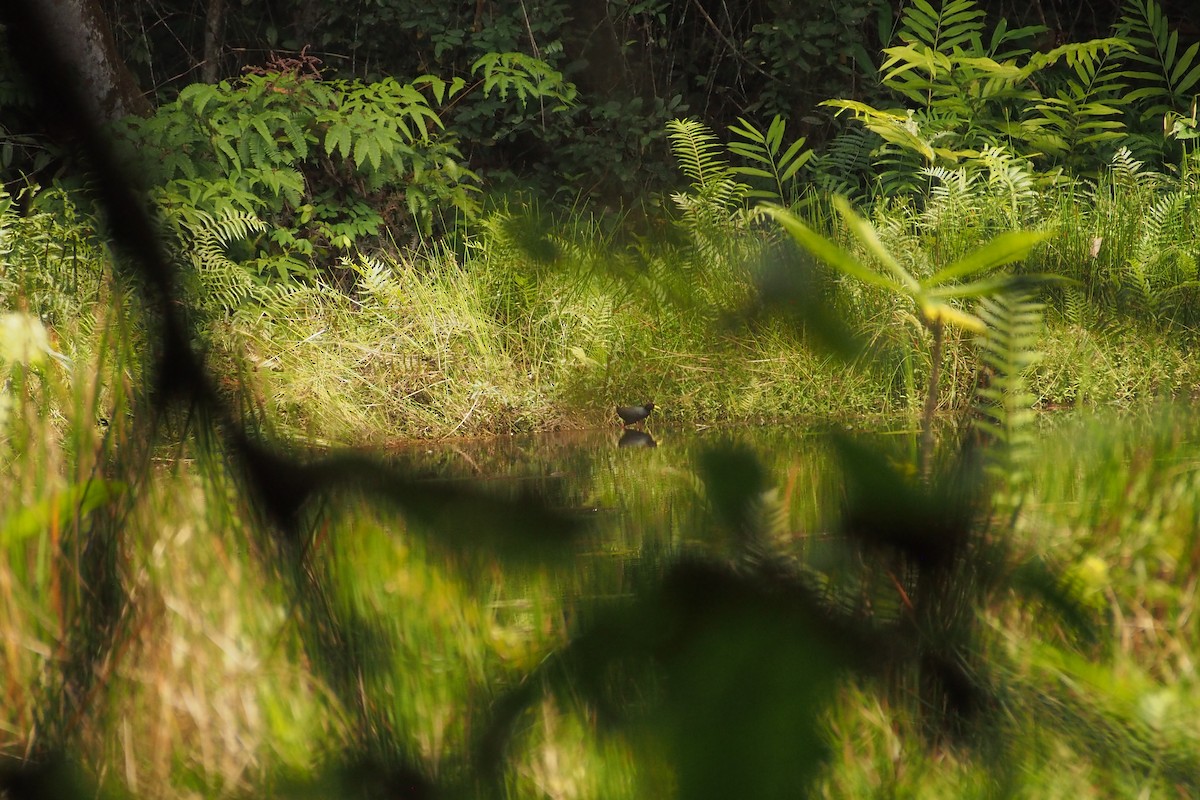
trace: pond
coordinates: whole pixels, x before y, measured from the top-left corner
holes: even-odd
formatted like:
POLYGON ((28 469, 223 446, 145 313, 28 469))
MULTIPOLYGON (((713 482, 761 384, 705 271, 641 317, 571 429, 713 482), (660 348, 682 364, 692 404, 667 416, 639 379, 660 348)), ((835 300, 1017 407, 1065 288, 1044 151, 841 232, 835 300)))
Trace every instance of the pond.
MULTIPOLYGON (((497 717, 496 699, 546 678, 545 666, 571 647, 607 612, 660 581, 679 555, 698 555, 728 565, 745 553, 747 527, 764 532, 769 550, 852 612, 895 621, 903 611, 898 576, 848 557, 836 530, 848 496, 835 434, 868 444, 900 476, 917 485, 917 432, 904 423, 858 429, 793 426, 680 429, 650 422, 637 437, 616 427, 560 434, 412 444, 387 454, 393 463, 419 480, 475 487, 509 498, 532 494, 581 523, 582 534, 562 557, 510 563, 471 539, 442 540, 447 532, 366 501, 324 508, 304 569, 291 576, 240 511, 231 479, 219 469, 201 480, 190 463, 160 475, 124 529, 135 543, 130 554, 138 601, 137 640, 106 698, 105 718, 136 728, 98 727, 98 736, 129 748, 112 763, 142 759, 143 773, 208 785, 241 785, 252 763, 310 771, 314 754, 331 743, 361 740, 403 752, 430 775, 468 776, 476 734, 497 717), (754 498, 741 518, 729 517, 727 500, 740 494, 754 498), (721 453, 725 469, 713 469, 712 452, 721 453)), ((1042 559, 1078 584, 1099 617, 1112 613, 1111 647, 1143 685, 1167 687, 1180 709, 1200 709, 1193 673, 1195 590, 1200 578, 1200 420, 1189 406, 1147 407, 1121 412, 1089 410, 1038 415, 1020 481, 990 480, 996 504, 983 510, 989 533, 1011 539, 1013 563, 1042 559)), ((595 698, 576 684, 559 693, 537 689, 511 735, 508 797, 544 797, 546 782, 573 780, 598 797, 666 796, 671 784, 637 730, 625 738, 597 733, 595 698), (648 775, 655 791, 633 791, 630 775, 648 775)), ((1089 662, 1064 674, 1078 656, 1056 622, 1023 616, 1027 607, 1001 599, 983 609, 989 658, 1027 707, 1062 701, 1060 686, 1100 674, 1089 662)), ((831 717, 854 745, 839 768, 847 776, 891 760, 905 713, 851 693, 831 717)), ((645 708, 656 684, 626 681, 610 697, 621 710, 645 708)), ((696 677, 703 697, 710 682, 753 666, 736 660, 696 677)), ((960 440, 949 424, 939 437, 944 452, 955 452, 960 440)), ((1112 697, 1134 696, 1113 677, 1112 697)), ((712 651, 701 637, 687 659, 712 651)), ((905 743, 905 759, 921 759, 920 751, 905 743)), ((1051 735, 1066 737, 1072 730, 1065 722, 1051 735)), ((881 520, 895 510, 879 500, 881 520)), ((39 619, 53 619, 30 599, 39 619)))
MULTIPOLYGON (((722 480, 738 482, 739 471, 762 469, 757 479, 769 525, 779 537, 800 539, 827 531, 835 524, 844 500, 844 475, 834 438, 851 439, 881 454, 902 476, 915 477, 919 433, 910 421, 900 420, 857 429, 852 426, 778 425, 689 429, 652 425, 629 429, 619 427, 523 436, 417 443, 393 451, 388 458, 412 475, 429 479, 472 482, 502 496, 537 495, 555 508, 577 517, 593 532, 591 553, 631 559, 686 551, 722 555, 728 543, 712 508, 713 485, 705 485, 703 464, 706 453, 740 454, 747 461, 731 463, 722 480)), ((1200 423, 1190 406, 1148 404, 1132 409, 1045 412, 1038 416, 1021 459, 1024 517, 1041 523, 1064 512, 1074 513, 1081 501, 1093 505, 1092 523, 1102 509, 1122 500, 1119 488, 1147 463, 1163 481, 1168 471, 1194 464, 1200 453, 1200 423)), ((940 458, 953 459, 969 426, 959 419, 944 421, 938 434, 940 458)))

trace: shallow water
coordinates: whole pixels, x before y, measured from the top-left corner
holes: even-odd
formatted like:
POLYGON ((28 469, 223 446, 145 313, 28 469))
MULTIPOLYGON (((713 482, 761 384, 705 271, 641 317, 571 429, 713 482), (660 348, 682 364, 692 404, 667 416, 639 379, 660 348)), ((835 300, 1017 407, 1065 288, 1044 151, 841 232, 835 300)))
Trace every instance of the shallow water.
MULTIPOLYGON (((840 505, 841 472, 831 441, 831 431, 802 426, 720 427, 690 429, 650 426, 635 428, 613 428, 534 435, 417 444, 392 452, 389 459, 417 478, 470 481, 505 497, 534 494, 554 508, 577 516, 591 532, 585 551, 632 558, 648 553, 677 553, 683 548, 720 549, 722 536, 713 513, 701 463, 708 452, 741 454, 762 470, 758 488, 765 502, 786 509, 785 529, 798 536, 827 527, 840 505)), ((916 458, 917 432, 900 424, 893 430, 856 431, 841 425, 836 430, 868 441, 899 464, 916 458)))
MULTIPOLYGON (((610 428, 544 434, 416 444, 393 452, 390 457, 412 475, 431 479, 472 481, 506 497, 534 493, 555 508, 580 516, 596 534, 591 540, 605 553, 635 555, 644 551, 676 551, 685 546, 704 548, 720 545, 710 501, 714 486, 706 486, 701 464, 707 452, 745 454, 761 468, 760 488, 766 500, 785 509, 785 531, 798 537, 827 530, 842 504, 842 472, 832 439, 835 433, 869 445, 902 473, 915 474, 919 433, 910 421, 861 428, 790 425, 709 427, 694 429, 657 426, 652 423, 632 429, 610 428)), ((1071 483, 1087 465, 1127 459, 1132 451, 1153 441, 1169 443, 1170 458, 1191 458, 1200 451, 1200 417, 1191 406, 1148 404, 1125 410, 1094 409, 1049 412, 1039 415, 1030 467, 1036 483, 1056 498, 1072 495, 1071 483)), ((960 420, 947 420, 939 433, 939 451, 950 457, 960 445, 960 420)))

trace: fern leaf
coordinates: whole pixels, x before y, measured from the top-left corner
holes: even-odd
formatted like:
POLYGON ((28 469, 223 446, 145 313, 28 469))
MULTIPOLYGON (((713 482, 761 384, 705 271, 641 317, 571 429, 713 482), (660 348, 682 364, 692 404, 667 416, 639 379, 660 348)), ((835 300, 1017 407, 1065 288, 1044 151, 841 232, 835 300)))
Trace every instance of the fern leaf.
POLYGON ((1022 487, 1029 477, 1028 463, 1035 451, 1034 416, 1031 409, 1035 399, 1026 386, 1025 373, 1041 358, 1036 344, 1040 335, 1043 305, 1027 292, 1012 292, 981 300, 976 313, 987 325, 985 334, 977 340, 981 362, 989 380, 976 392, 977 428, 993 440, 987 452, 986 467, 991 474, 1004 481, 1013 490, 1022 487))
POLYGON ((722 148, 717 138, 704 123, 693 119, 674 119, 667 122, 668 137, 674 154, 685 176, 692 180, 694 187, 702 189, 727 177, 729 171, 727 164, 720 155, 722 148))
POLYGON ((1192 91, 1200 81, 1200 64, 1193 65, 1200 44, 1193 44, 1180 54, 1178 50, 1178 31, 1171 30, 1169 22, 1158 4, 1153 0, 1126 0, 1125 9, 1118 32, 1135 50, 1126 56, 1128 60, 1144 66, 1123 72, 1123 76, 1145 84, 1129 93, 1129 101, 1152 100, 1142 111, 1142 119, 1148 119, 1172 111, 1183 111, 1191 104, 1192 91))
POLYGON ((787 203, 794 199, 796 192, 792 183, 797 173, 812 158, 812 151, 803 149, 807 140, 802 136, 780 154, 787 123, 777 114, 765 134, 743 118, 739 118, 742 127, 730 126, 729 130, 744 140, 731 142, 727 147, 731 152, 747 160, 764 165, 760 167, 736 166, 731 170, 734 174, 770 180, 773 185, 771 189, 751 189, 746 196, 768 199, 776 202, 787 203))

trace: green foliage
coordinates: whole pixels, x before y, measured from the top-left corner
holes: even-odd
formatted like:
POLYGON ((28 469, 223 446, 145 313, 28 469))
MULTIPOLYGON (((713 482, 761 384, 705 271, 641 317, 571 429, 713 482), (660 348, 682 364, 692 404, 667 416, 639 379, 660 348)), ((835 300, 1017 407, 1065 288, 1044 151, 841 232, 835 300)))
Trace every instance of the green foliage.
POLYGON ((986 148, 971 164, 952 169, 936 166, 923 169, 920 174, 927 180, 928 188, 923 194, 923 206, 915 221, 915 230, 926 240, 936 259, 956 258, 975 246, 987 235, 1032 225, 1039 219, 1038 204, 1041 198, 1033 171, 1027 162, 1013 156, 1004 148, 986 148))
POLYGON ((1034 130, 1031 142, 1075 172, 1084 174, 1097 168, 1093 154, 1099 144, 1121 140, 1125 126, 1119 115, 1132 98, 1125 90, 1127 85, 1123 80, 1122 61, 1113 51, 1082 51, 1068 64, 1074 72, 1058 84, 1053 96, 1046 94, 1033 104, 1033 110, 1025 124, 1034 130))
POLYGON ((702 248, 721 249, 721 245, 733 230, 743 228, 745 220, 743 204, 749 190, 748 186, 734 178, 737 170, 730 167, 724 155, 725 148, 712 131, 701 121, 690 119, 669 121, 667 127, 672 150, 682 172, 691 182, 691 192, 676 192, 670 197, 683 214, 685 226, 702 248))
POLYGON ((806 138, 801 136, 784 149, 783 144, 786 126, 786 120, 776 114, 767 130, 763 132, 752 123, 739 117, 740 126, 730 126, 729 130, 742 140, 729 142, 728 148, 730 152, 750 162, 750 166, 733 166, 733 173, 763 182, 767 180, 769 188, 752 188, 746 193, 748 198, 766 199, 785 204, 791 204, 799 198, 798 177, 800 171, 813 156, 813 151, 805 148, 806 138))
POLYGON ((817 152, 811 162, 813 185, 827 195, 842 195, 855 202, 866 201, 875 177, 872 156, 880 144, 880 137, 867 127, 852 126, 846 128, 826 144, 823 150, 817 152))
MULTIPOLYGON (((326 81, 295 71, 247 75, 237 83, 193 84, 149 119, 127 119, 121 133, 167 219, 177 227, 186 246, 200 245, 200 255, 225 258, 236 243, 242 251, 236 260, 265 280, 312 279, 317 267, 330 267, 336 254, 362 247, 385 232, 394 237, 428 234, 450 212, 471 216, 477 211, 475 176, 464 164, 454 131, 446 130, 435 105, 454 101, 467 87, 461 77, 448 81, 427 74, 404 84, 390 77, 371 83, 344 80, 326 81)), ((475 63, 483 95, 497 95, 522 105, 547 98, 561 104, 570 102, 573 89, 543 63, 519 54, 493 53, 475 63)))
POLYGON ((931 274, 923 277, 913 274, 883 244, 876 229, 868 222, 857 215, 843 198, 835 198, 834 205, 867 259, 863 259, 818 233, 785 208, 767 203, 760 207, 762 212, 776 220, 797 244, 842 273, 906 299, 914 305, 921 323, 931 334, 930 369, 923 413, 920 458, 922 466, 928 466, 932 453, 932 424, 938 407, 945 327, 950 326, 980 333, 986 328, 980 318, 960 308, 955 301, 967 298, 984 298, 1033 280, 1048 280, 1050 276, 1015 276, 991 274, 995 268, 1023 259, 1048 234, 1016 231, 1005 232, 947 265, 932 264, 931 274), (884 268, 882 272, 876 270, 871 262, 884 268))
POLYGON ((1010 232, 1000 234, 982 247, 950 264, 936 269, 928 277, 920 278, 911 273, 884 246, 872 225, 857 215, 847 202, 835 198, 835 205, 850 232, 871 261, 884 267, 883 273, 815 231, 787 209, 769 203, 761 206, 762 212, 776 220, 795 241, 825 262, 847 275, 907 297, 913 302, 923 322, 930 327, 947 324, 980 333, 986 328, 979 318, 953 304, 956 299, 984 297, 1003 290, 1015 282, 1029 279, 988 274, 995 268, 1020 260, 1048 235, 1044 233, 1010 232))
POLYGON ((495 92, 501 101, 508 101, 510 92, 516 96, 519 108, 536 101, 541 102, 548 99, 556 102, 551 111, 565 111, 576 99, 576 90, 574 86, 565 82, 561 73, 549 67, 545 62, 518 52, 490 52, 478 59, 472 66, 471 71, 482 79, 484 96, 489 96, 495 92))
POLYGON ((1069 319, 1101 321, 1114 315, 1130 315, 1142 325, 1191 327, 1197 318, 1194 311, 1197 292, 1196 202, 1196 191, 1188 175, 1171 175, 1151 169, 1123 147, 1114 153, 1106 170, 1102 171, 1095 182, 1082 183, 1077 190, 1058 199, 1058 209, 1050 214, 1051 225, 1063 231, 1065 251, 1050 268, 1080 282, 1084 295, 1072 301, 1069 319), (1085 298, 1088 306, 1079 305, 1085 298))
MULTIPOLYGON (((745 84, 748 101, 740 105, 739 117, 751 110, 756 117, 781 116, 797 124, 815 127, 827 124, 813 111, 819 101, 848 89, 860 87, 861 76, 874 74, 875 67, 870 53, 876 36, 883 37, 892 9, 883 0, 861 0, 832 4, 798 4, 781 0, 771 0, 758 11, 733 15, 730 25, 746 22, 750 29, 744 34, 730 37, 744 44, 746 61, 737 65, 740 74, 730 76, 739 84, 745 84), (748 72, 749 64, 761 65, 761 71, 748 72)), ((695 71, 709 87, 724 89, 736 84, 725 77, 700 68, 695 71)), ((689 21, 686 16, 680 22, 686 25, 689 21)))
POLYGON ((104 280, 102 249, 87 221, 81 218, 70 194, 60 191, 41 191, 32 186, 15 198, 0 185, 0 306, 9 309, 20 309, 33 313, 46 324, 53 326, 64 323, 76 317, 81 299, 99 297, 104 280), (29 205, 29 211, 22 213, 21 204, 29 205))
POLYGON ((1197 319, 1193 310, 1198 285, 1197 265, 1200 253, 1196 243, 1198 200, 1194 193, 1177 190, 1162 194, 1145 210, 1139 236, 1120 276, 1120 287, 1132 308, 1152 319, 1177 319, 1189 323, 1197 319))
POLYGON ((1027 387, 1026 373, 1041 358, 1037 348, 1042 329, 1041 318, 1043 307, 1030 291, 1018 290, 981 299, 977 314, 987 327, 985 333, 976 340, 983 374, 977 393, 975 425, 993 440, 985 450, 989 473, 1012 491, 1025 487, 1028 483, 1036 440, 1034 404, 1037 400, 1027 387))
POLYGON ((670 121, 667 125, 672 151, 684 175, 691 180, 693 188, 701 191, 727 180, 732 172, 720 152, 724 149, 709 127, 699 120, 691 119, 678 119, 670 121))
POLYGON ((1137 104, 1142 120, 1157 120, 1171 112, 1184 112, 1192 107, 1200 82, 1200 63, 1197 59, 1200 41, 1180 50, 1179 31, 1171 29, 1167 19, 1155 0, 1125 0, 1124 15, 1118 28, 1119 34, 1135 49, 1125 57, 1132 64, 1118 76, 1133 81, 1135 88, 1126 95, 1126 102, 1137 104))
MULTIPOLYGON (((428 76, 404 85, 389 77, 375 84, 341 81, 321 81, 290 73, 248 75, 237 83, 193 84, 149 119, 130 118, 123 133, 166 210, 190 206, 210 215, 249 213, 263 216, 275 227, 288 229, 294 240, 306 239, 312 247, 330 246, 343 251, 360 238, 378 233, 385 220, 368 199, 381 193, 403 194, 410 225, 428 231, 439 208, 445 205, 469 212, 475 208, 470 192, 471 173, 463 167, 452 135, 441 132, 441 121, 425 93, 441 99, 462 89, 462 80, 448 83, 428 76)), ((310 256, 312 251, 291 242, 277 241, 283 256, 310 256)), ((182 219, 183 226, 196 225, 196 219, 182 219)), ((260 248, 260 257, 276 255, 260 248)))
POLYGON ((1104 144, 1119 140, 1125 134, 1124 108, 1138 97, 1127 94, 1128 74, 1120 57, 1136 45, 1119 36, 1065 44, 1044 52, 1031 52, 1028 43, 1045 29, 1038 26, 1010 29, 1002 19, 986 37, 983 10, 974 0, 949 0, 937 8, 922 1, 905 6, 897 35, 899 44, 884 48, 885 59, 880 70, 882 85, 900 97, 907 107, 885 108, 855 99, 828 100, 825 104, 851 115, 885 141, 876 154, 884 190, 914 191, 920 184, 912 176, 924 166, 950 166, 979 159, 981 153, 1001 148, 1011 155, 1050 168, 1068 168, 1080 173, 1099 169, 1091 153, 1104 144))

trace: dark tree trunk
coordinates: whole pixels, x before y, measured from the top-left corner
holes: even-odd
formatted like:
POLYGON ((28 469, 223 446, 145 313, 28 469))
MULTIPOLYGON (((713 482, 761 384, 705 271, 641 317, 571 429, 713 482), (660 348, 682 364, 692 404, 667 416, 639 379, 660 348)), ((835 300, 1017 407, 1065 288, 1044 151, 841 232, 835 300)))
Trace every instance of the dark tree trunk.
POLYGON ((201 82, 212 84, 217 82, 220 77, 220 59, 224 41, 223 37, 224 25, 224 0, 209 0, 205 19, 203 57, 203 61, 201 69, 201 82))
POLYGON ((95 119, 106 122, 128 115, 149 113, 152 107, 140 91, 129 69, 117 52, 112 34, 98 0, 12 0, 28 4, 28 12, 50 39, 56 50, 69 57, 72 79, 78 81, 80 93, 88 105, 87 111, 95 119))
MULTIPOLYGON (((599 98, 606 98, 621 90, 629 90, 632 79, 621 45, 620 38, 606 4, 598 3, 593 0, 574 0, 571 5, 572 23, 568 31, 573 47, 572 56, 581 60, 587 65, 572 78, 582 90, 599 98)), ((639 92, 642 86, 635 86, 634 91, 639 92)), ((643 80, 649 76, 642 75, 639 79, 643 80)))

